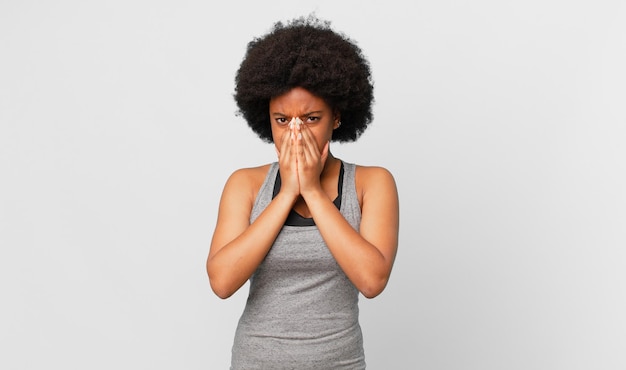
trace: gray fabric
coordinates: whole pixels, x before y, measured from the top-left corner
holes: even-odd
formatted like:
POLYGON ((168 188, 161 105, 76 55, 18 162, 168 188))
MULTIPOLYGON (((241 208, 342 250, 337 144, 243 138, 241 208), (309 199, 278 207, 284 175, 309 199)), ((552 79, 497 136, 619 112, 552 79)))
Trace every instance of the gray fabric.
MULTIPOLYGON (((365 369, 362 335, 358 319, 358 291, 347 278, 330 253, 316 226, 283 226, 270 251, 251 278, 248 300, 238 325, 232 350, 231 370, 262 369, 266 370, 291 369, 365 369)), ((341 214, 358 231, 361 215, 354 180, 354 164, 345 163, 341 214)), ((250 219, 252 223, 272 200, 272 191, 278 168, 277 163, 273 163, 255 201, 250 219)))

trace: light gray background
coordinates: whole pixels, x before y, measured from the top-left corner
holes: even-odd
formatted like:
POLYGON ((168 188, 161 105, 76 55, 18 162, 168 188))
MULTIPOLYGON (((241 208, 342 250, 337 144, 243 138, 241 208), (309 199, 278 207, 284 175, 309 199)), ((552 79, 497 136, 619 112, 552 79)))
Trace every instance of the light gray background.
POLYGON ((211 293, 204 268, 222 186, 233 169, 274 161, 274 148, 259 141, 234 112, 233 77, 249 40, 266 32, 272 23, 315 11, 357 41, 371 61, 376 90, 375 121, 358 143, 332 146, 335 154, 347 161, 388 167, 395 175, 402 200, 399 256, 387 290, 374 300, 360 300, 367 358, 370 369, 626 369, 626 251, 626 128, 626 8, 623 1, 312 1, 308 3, 292 1, 2 1, 0 5, 0 291, 0 369, 227 369, 235 325, 244 304, 247 287, 222 302, 211 293))

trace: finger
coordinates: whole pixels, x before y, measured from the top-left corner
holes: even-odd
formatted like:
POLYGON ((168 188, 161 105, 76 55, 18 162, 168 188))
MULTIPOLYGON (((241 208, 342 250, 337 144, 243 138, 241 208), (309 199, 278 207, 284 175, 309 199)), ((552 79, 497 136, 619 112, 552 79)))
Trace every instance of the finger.
POLYGON ((298 137, 299 132, 297 132, 297 130, 296 125, 295 124, 291 130, 290 138, 291 136, 290 144, 291 142, 291 153, 294 157, 294 161, 297 162, 300 155, 301 149, 298 137))
POLYGON ((305 149, 304 144, 302 138, 302 132, 299 126, 294 129, 294 138, 295 152, 297 156, 299 161, 304 161, 305 149))
POLYGON ((279 162, 284 165, 287 165, 291 161, 292 155, 292 141, 290 138, 291 135, 290 130, 285 130, 282 136, 281 149, 280 148, 281 156, 279 158, 279 162))
POLYGON ((286 131, 282 134, 281 139, 279 153, 286 153, 288 148, 289 140, 289 130, 284 130, 286 131))
POLYGON ((319 148, 317 147, 317 143, 314 136, 312 132, 308 126, 304 125, 301 130, 302 137, 303 143, 303 147, 307 156, 311 159, 319 158, 320 154, 319 148))

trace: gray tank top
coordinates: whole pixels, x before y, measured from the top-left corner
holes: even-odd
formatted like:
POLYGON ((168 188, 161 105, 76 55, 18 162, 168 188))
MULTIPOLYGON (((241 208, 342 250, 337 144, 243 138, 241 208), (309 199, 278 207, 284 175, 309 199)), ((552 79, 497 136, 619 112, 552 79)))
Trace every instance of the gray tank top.
MULTIPOLYGON (((358 291, 346 276, 330 253, 316 226, 294 226, 284 225, 268 254, 250 279, 250 290, 246 305, 238 324, 232 349, 231 370, 250 369, 276 370, 281 369, 365 369, 362 335, 358 317, 358 291)), ((358 230, 361 218, 361 213, 356 192, 354 178, 355 164, 344 163, 344 168, 340 212, 353 228, 358 230)), ((278 163, 273 163, 257 196, 250 218, 252 223, 272 200, 274 184, 278 173, 278 163)))

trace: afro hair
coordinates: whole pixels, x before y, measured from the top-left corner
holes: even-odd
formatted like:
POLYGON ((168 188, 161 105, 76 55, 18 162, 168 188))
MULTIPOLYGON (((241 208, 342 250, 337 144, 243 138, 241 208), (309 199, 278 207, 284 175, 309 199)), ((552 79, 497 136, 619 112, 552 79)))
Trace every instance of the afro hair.
POLYGON ((300 87, 323 99, 333 110, 339 112, 342 125, 333 132, 332 141, 347 142, 355 141, 372 121, 373 85, 369 64, 359 47, 345 35, 332 30, 328 21, 321 20, 314 16, 296 18, 288 23, 276 22, 269 33, 261 37, 253 39, 247 46, 246 54, 236 74, 234 98, 239 109, 237 114, 243 117, 255 133, 265 142, 272 142, 269 108, 270 100, 287 92, 293 88, 300 87))

